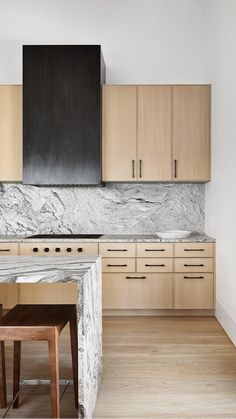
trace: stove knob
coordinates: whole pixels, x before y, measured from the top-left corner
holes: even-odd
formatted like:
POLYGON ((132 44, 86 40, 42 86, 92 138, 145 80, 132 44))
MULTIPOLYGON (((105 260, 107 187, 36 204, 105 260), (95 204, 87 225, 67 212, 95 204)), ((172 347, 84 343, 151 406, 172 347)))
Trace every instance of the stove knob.
POLYGON ((60 252, 62 250, 58 247, 56 248, 55 249, 56 252, 60 252))
POLYGON ((71 252, 72 251, 72 247, 71 249, 70 247, 66 249, 68 251, 66 252, 71 252))
POLYGON ((35 253, 39 251, 40 250, 36 247, 34 247, 33 249, 33 253, 34 251, 35 253))
POLYGON ((83 248, 79 247, 78 250, 78 252, 82 252, 83 250, 83 248))
POLYGON ((45 249, 44 247, 44 252, 49 252, 50 249, 47 247, 45 249))

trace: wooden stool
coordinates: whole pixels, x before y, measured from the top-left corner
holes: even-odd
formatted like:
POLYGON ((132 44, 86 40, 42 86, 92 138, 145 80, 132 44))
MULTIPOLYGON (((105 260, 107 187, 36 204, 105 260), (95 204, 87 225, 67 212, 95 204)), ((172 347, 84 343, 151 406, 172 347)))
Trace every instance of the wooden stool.
POLYGON ((69 321, 70 323, 70 330, 74 391, 75 403, 75 407, 78 408, 78 345, 76 305, 43 305, 17 305, 4 316, 0 320, 0 341, 1 345, 0 356, 0 387, 1 395, 0 397, 1 409, 7 406, 6 386, 5 359, 4 340, 10 340, 14 341, 13 391, 13 399, 16 398, 13 404, 13 408, 17 408, 19 403, 19 394, 17 398, 16 396, 19 390, 20 374, 21 341, 31 341, 44 340, 48 341, 50 365, 51 397, 52 418, 60 418, 59 374, 58 343, 58 338, 62 330, 69 321))

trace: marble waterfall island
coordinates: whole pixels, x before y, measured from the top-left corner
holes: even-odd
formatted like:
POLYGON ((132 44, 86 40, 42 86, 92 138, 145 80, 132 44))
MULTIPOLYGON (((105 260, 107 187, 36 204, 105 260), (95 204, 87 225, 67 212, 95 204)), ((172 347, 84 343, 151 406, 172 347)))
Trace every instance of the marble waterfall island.
POLYGON ((93 414, 96 402, 98 389, 101 377, 102 369, 101 359, 102 357, 102 327, 101 274, 101 261, 100 257, 58 257, 13 256, 9 257, 0 257, 0 283, 57 283, 76 282, 78 285, 77 303, 78 325, 79 389, 79 410, 78 417, 91 418, 93 414))

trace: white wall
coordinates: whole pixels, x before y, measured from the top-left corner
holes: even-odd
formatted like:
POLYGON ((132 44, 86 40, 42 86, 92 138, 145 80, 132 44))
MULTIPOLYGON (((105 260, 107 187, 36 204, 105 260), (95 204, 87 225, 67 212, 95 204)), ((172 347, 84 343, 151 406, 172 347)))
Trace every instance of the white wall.
POLYGON ((209 47, 209 77, 212 81, 212 175, 213 181, 206 186, 206 231, 217 238, 217 316, 220 321, 236 345, 236 49, 235 45, 236 35, 236 0, 208 0, 207 15, 209 47))
POLYGON ((107 67, 107 83, 202 83, 207 82, 205 37, 204 0, 0 0, 0 84, 13 83, 21 83, 22 79, 21 66, 21 44, 67 43, 98 44, 102 45, 107 67))

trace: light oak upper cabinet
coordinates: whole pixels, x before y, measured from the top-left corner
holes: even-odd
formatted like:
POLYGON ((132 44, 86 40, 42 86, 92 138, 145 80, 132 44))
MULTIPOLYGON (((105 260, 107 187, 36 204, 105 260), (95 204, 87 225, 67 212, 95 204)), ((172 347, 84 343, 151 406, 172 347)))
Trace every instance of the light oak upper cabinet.
POLYGON ((171 86, 166 86, 142 85, 137 87, 138 99, 138 180, 143 181, 171 181, 171 104, 172 96, 171 86))
POLYGON ((173 111, 172 138, 173 144, 172 148, 173 152, 173 175, 172 177, 174 181, 200 181, 205 182, 210 180, 210 87, 206 85, 187 85, 185 86, 173 86, 173 111))
POLYGON ((22 181, 22 86, 10 85, 1 85, 0 88, 0 161, 0 181, 22 181))
POLYGON ((136 161, 137 148, 136 145, 137 141, 136 130, 137 121, 136 120, 136 86, 103 86, 103 172, 102 177, 103 181, 135 181, 137 168, 136 161))

